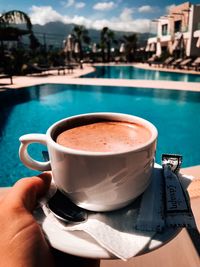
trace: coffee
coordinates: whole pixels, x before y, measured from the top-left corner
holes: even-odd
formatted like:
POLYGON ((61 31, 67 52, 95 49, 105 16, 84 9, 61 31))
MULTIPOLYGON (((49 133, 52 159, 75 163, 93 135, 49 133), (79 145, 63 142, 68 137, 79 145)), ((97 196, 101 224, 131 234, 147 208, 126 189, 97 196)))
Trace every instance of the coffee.
POLYGON ((23 163, 28 167, 35 170, 44 171, 51 170, 53 174, 54 182, 57 188, 67 195, 75 204, 85 209, 97 212, 103 212, 110 211, 122 208, 128 205, 142 193, 146 189, 150 182, 150 178, 153 170, 157 139, 157 130, 153 124, 139 117, 126 114, 105 112, 82 114, 63 119, 50 126, 45 134, 30 134, 20 137, 20 143, 19 156, 23 163), (43 162, 36 160, 29 155, 28 147, 33 143, 37 143, 46 144, 51 161, 43 162))
POLYGON ((59 144, 66 147, 74 149, 79 150, 94 152, 123 152, 128 151, 134 149, 147 142, 151 137, 151 132, 145 127, 139 124, 127 122, 113 121, 105 121, 101 122, 97 122, 85 125, 75 127, 64 131, 57 136, 56 141, 59 144))

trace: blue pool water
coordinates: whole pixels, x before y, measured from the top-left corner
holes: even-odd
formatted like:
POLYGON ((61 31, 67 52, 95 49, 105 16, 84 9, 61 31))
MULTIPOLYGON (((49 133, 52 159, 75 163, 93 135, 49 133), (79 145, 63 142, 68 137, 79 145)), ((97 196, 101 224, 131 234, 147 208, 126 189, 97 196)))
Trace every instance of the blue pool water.
MULTIPOLYGON (((0 186, 8 186, 12 184, 21 177, 35 174, 36 172, 28 169, 22 165, 18 158, 19 138, 21 135, 29 133, 45 133, 48 127, 53 123, 65 117, 81 113, 107 111, 127 113, 140 116, 152 122, 158 129, 159 133, 158 146, 156 160, 160 164, 161 153, 179 153, 183 154, 183 166, 188 166, 200 164, 200 93, 183 91, 120 87, 99 86, 77 85, 60 85, 50 84, 9 91, 0 93, 0 186)), ((31 150, 31 155, 41 160, 40 153, 44 148, 39 145, 32 145, 31 150)))
POLYGON ((173 81, 192 82, 200 82, 200 75, 196 74, 188 74, 172 72, 161 71, 157 70, 153 70, 143 69, 131 66, 96 66, 96 71, 83 76, 81 77, 94 78, 107 78, 132 79, 153 80, 164 80, 173 81))

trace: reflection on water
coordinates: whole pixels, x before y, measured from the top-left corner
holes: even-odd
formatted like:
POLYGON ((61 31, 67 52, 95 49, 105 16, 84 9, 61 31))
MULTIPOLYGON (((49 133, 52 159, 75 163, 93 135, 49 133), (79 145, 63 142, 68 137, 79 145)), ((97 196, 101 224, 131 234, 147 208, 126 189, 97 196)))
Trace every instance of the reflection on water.
POLYGON ((166 80, 173 81, 192 82, 200 82, 200 75, 196 74, 190 74, 171 72, 155 70, 150 70, 129 66, 96 66, 96 71, 83 76, 83 77, 94 78, 113 78, 128 79, 132 79, 153 80, 166 80))

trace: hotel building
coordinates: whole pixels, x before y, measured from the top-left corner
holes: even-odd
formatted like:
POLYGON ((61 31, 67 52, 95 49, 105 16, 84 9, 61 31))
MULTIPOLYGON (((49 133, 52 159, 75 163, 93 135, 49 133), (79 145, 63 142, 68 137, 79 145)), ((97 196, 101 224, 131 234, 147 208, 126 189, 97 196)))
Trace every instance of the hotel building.
POLYGON ((151 24, 156 23, 156 31, 157 29, 156 37, 149 38, 147 44, 146 51, 150 51, 155 54, 159 57, 162 53, 167 51, 171 55, 178 51, 182 51, 182 56, 192 57, 196 57, 200 56, 200 4, 195 5, 188 2, 182 4, 171 8, 169 14, 158 19, 152 21, 151 24))

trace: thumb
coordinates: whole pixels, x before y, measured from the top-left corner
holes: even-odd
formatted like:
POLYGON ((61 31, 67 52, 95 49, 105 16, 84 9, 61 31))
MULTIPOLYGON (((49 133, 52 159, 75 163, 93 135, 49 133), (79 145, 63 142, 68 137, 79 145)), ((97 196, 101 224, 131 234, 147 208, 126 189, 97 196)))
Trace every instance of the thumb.
POLYGON ((10 203, 12 203, 13 207, 22 208, 24 208, 31 212, 32 212, 36 205, 39 198, 43 196, 48 190, 51 182, 51 174, 46 172, 37 176, 26 178, 20 179, 12 188, 9 193, 10 203))

